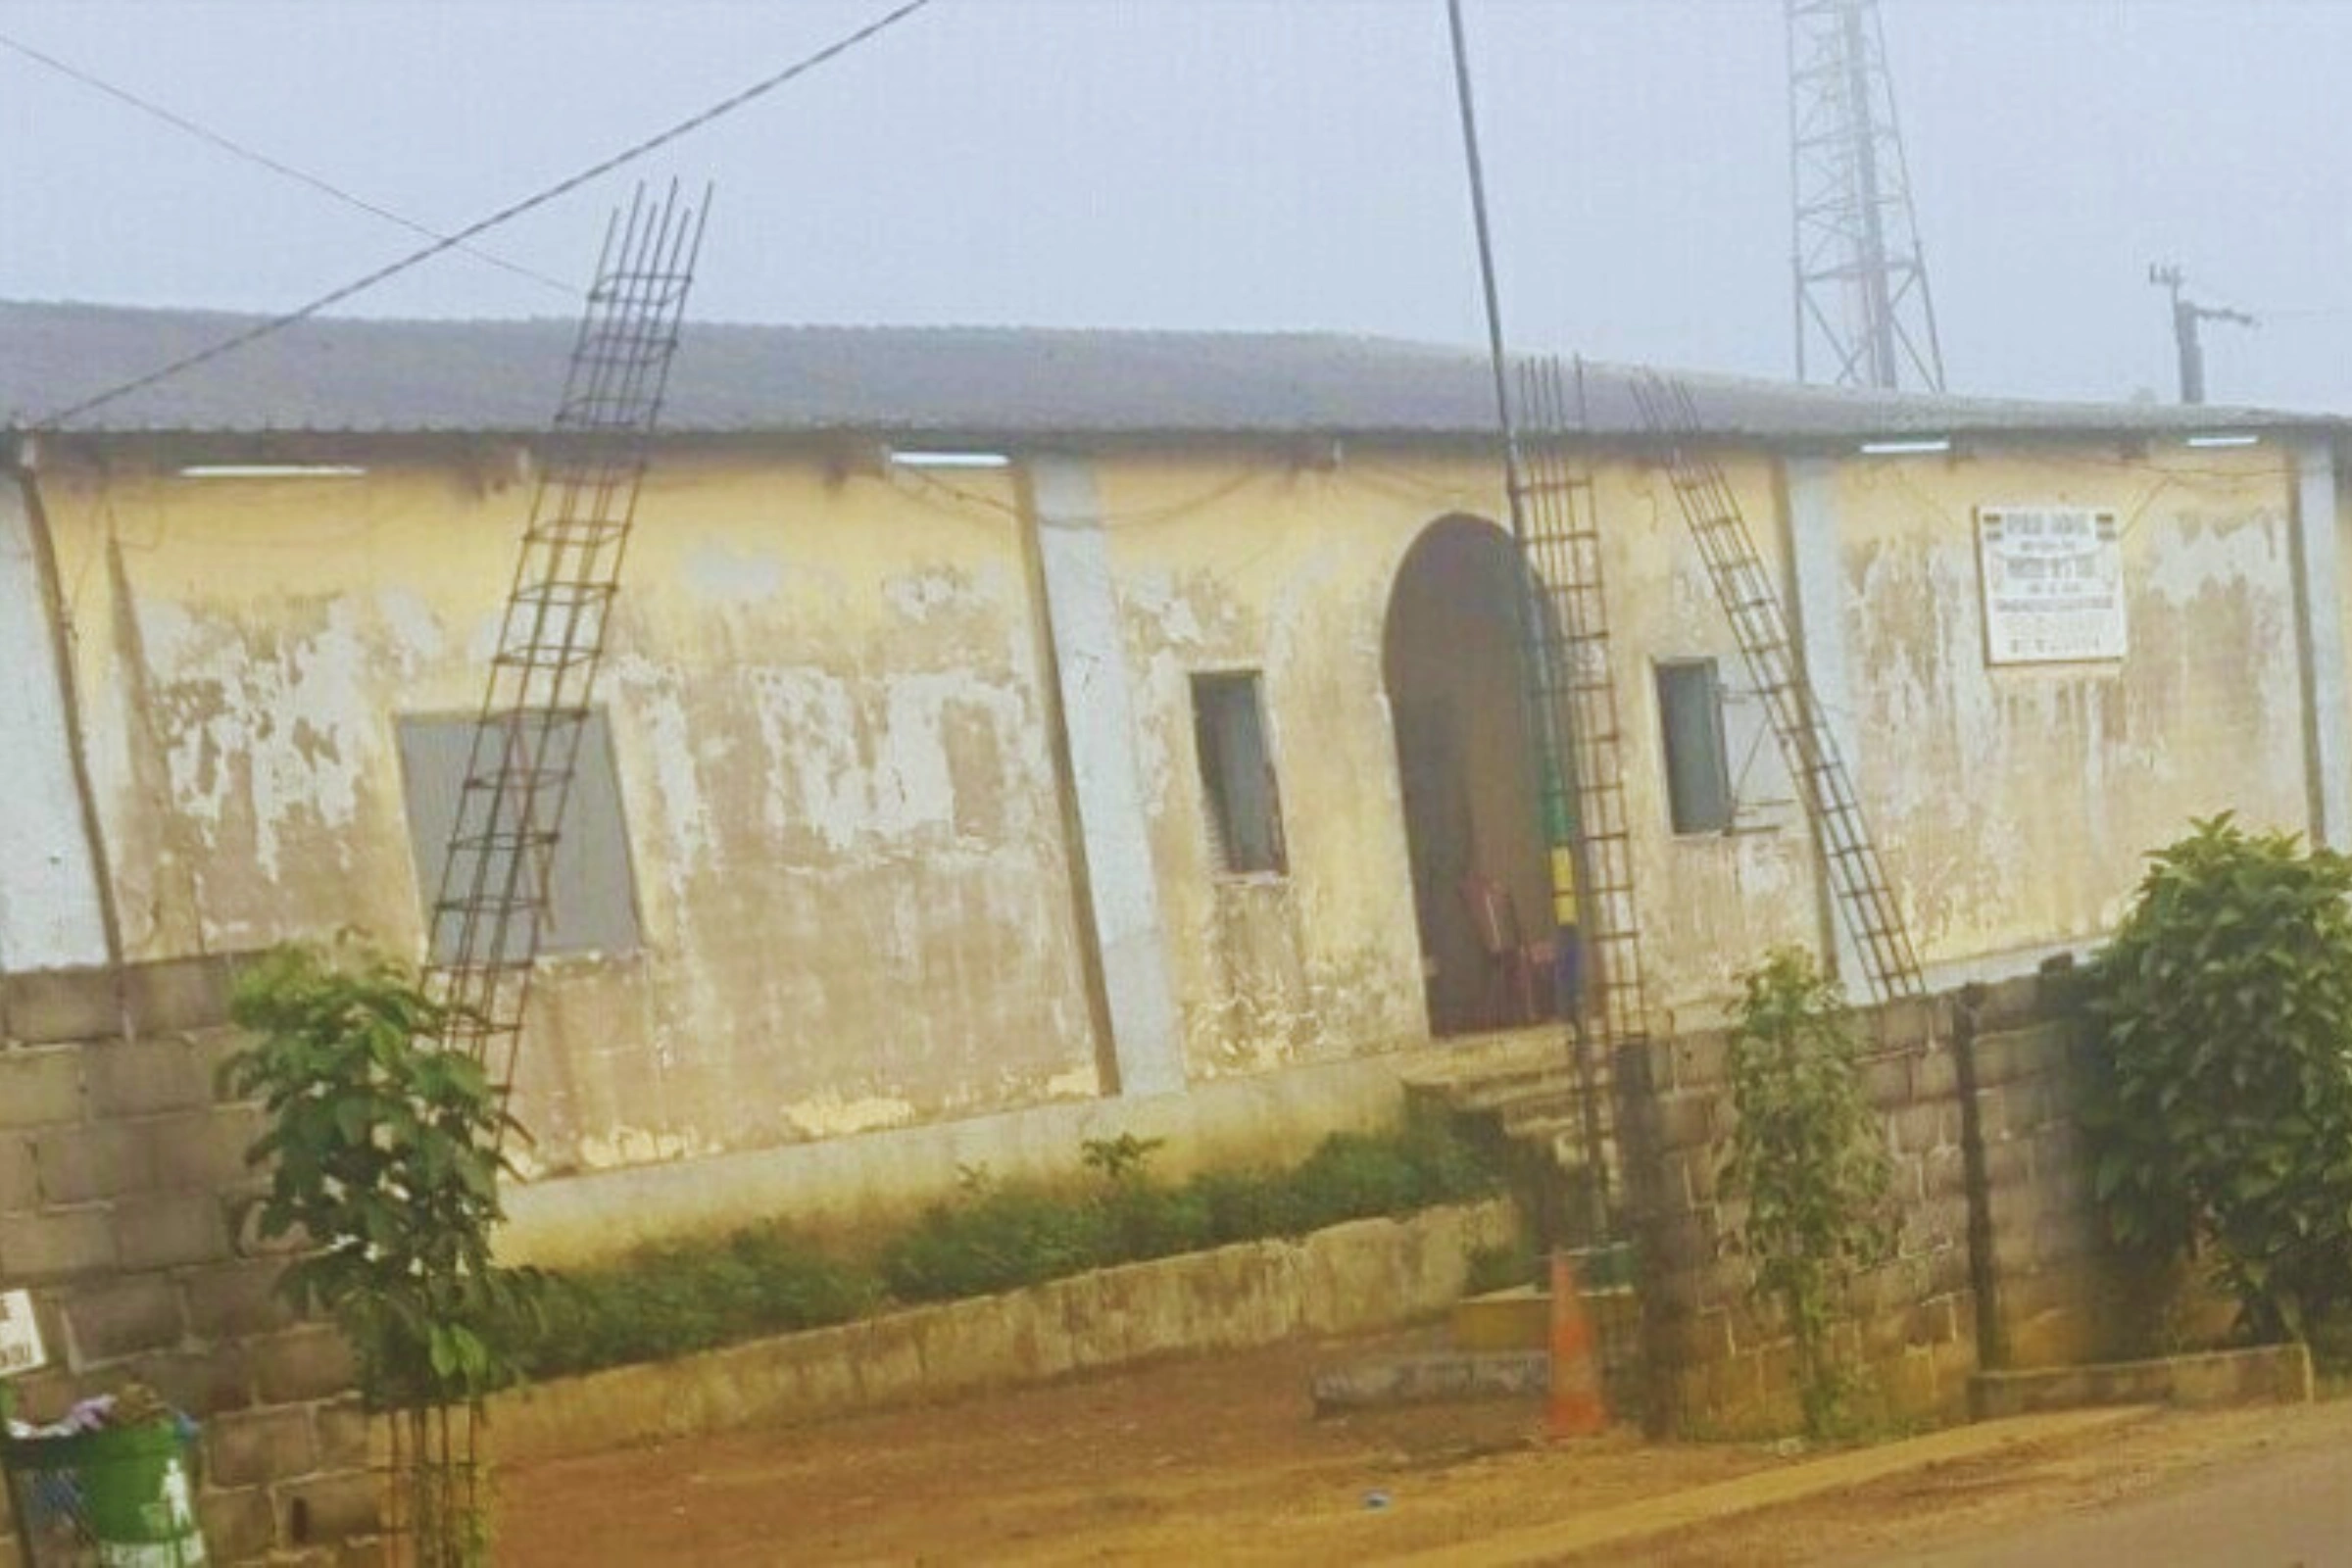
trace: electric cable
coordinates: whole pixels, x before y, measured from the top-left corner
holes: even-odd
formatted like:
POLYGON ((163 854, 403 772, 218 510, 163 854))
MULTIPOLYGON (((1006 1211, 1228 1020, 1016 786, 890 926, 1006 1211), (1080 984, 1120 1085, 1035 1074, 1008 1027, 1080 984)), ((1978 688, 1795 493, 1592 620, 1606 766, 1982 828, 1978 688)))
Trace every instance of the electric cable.
MULTIPOLYGON (((344 205, 436 241, 450 238, 441 231, 355 194, 327 180, 266 154, 1 31, 0 48, 113 99, 218 149, 313 189, 344 205)), ((455 247, 492 266, 577 298, 582 291, 552 276, 472 246, 460 243, 455 247)))
POLYGON ((53 431, 75 419, 297 324, 623 167, 768 94, 882 33, 932 4, 934 0, 904 0, 901 5, 757 82, 591 166, 506 206, 488 216, 289 311, 265 319, 150 370, 34 418, 27 428, 53 431))

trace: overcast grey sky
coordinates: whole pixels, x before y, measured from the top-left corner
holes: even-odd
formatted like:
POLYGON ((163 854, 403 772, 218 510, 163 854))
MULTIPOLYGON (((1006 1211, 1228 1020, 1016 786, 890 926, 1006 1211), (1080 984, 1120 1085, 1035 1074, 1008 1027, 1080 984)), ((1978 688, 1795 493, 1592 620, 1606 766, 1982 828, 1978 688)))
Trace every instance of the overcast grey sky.
MULTIPOLYGON (((940 0, 902 28, 650 161, 646 172, 719 183, 697 314, 743 320, 1336 328, 1474 343, 1481 328, 1442 0, 940 0)), ((2172 388, 2169 319, 2146 265, 2175 258, 2213 300, 2271 314, 2261 330, 2211 329, 2215 400, 2352 409, 2352 3, 2279 0, 1886 0, 1886 26, 1954 390, 2102 397, 2172 388)), ((886 7, 842 0, 0 0, 0 30, 422 221, 454 228, 748 82, 886 7)), ((1780 0, 1468 0, 1506 305, 1514 341, 1605 357, 1784 375, 1790 366, 1785 61, 1780 0)), ((0 296, 271 310, 297 303, 411 248, 413 236, 243 164, 14 56, 0 54, 0 296)), ((453 254, 348 307, 363 314, 569 315, 562 295, 453 254)), ((580 277, 621 175, 482 242, 534 270, 580 277)))

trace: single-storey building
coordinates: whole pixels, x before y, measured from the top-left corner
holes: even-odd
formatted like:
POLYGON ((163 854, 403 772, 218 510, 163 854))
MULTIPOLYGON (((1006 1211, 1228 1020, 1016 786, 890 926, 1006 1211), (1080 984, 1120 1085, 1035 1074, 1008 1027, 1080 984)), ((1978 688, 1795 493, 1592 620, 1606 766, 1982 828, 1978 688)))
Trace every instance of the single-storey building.
MULTIPOLYGON (((1464 899, 1489 886, 1531 926, 1549 907, 1511 635, 1515 570, 1486 364, 1470 350, 1323 335, 694 325, 687 334, 643 502, 565 842, 514 1106, 534 1135, 513 1206, 523 1251, 572 1257, 663 1230, 775 1213, 842 1223, 933 1195, 963 1165, 1050 1169, 1112 1128, 1170 1135, 1172 1161, 1296 1155, 1322 1131, 1381 1114, 1404 1063, 1523 1016, 1464 899)), ((0 305, 0 972, 17 973, 233 954, 351 928, 422 958, 425 900, 572 328, 564 322, 312 321, 45 433, 42 414, 242 324, 200 312, 0 305)), ((1699 414, 1779 583, 1932 984, 2015 970, 2097 941, 2130 896, 2144 852, 2218 809, 2342 844, 2352 832, 2340 419, 2266 412, 1868 395, 1698 376, 1699 414)), ((1816 850, 1620 368, 1589 366, 1575 454, 1589 471, 1604 551, 1653 1027, 1713 1019, 1738 970, 1776 943, 1837 947, 1816 850)))

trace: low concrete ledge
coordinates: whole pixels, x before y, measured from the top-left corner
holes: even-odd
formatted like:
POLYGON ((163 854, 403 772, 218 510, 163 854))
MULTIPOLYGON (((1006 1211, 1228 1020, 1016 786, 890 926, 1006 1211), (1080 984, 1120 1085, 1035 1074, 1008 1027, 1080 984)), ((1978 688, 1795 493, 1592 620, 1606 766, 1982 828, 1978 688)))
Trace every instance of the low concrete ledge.
POLYGON ((1313 1381, 1312 1394, 1317 1415, 1346 1410, 1394 1407, 1398 1405, 1511 1397, 1530 1397, 1544 1393, 1548 1385, 1549 1355, 1544 1351, 1511 1350, 1494 1351, 1453 1350, 1383 1357, 1319 1374, 1313 1381))
POLYGON ((2314 1396, 2313 1369, 2307 1348, 2300 1345, 2282 1345, 2132 1361, 2023 1371, 1978 1373, 1971 1378, 1971 1404, 1976 1419, 1985 1420, 2073 1407, 2170 1404, 2196 1409, 2245 1404, 2309 1402, 2314 1396))
POLYGON ((1354 1222, 1297 1239, 1240 1245, 1085 1274, 1004 1295, 934 1305, 653 1364, 630 1366, 536 1385, 497 1397, 490 1408, 496 1453, 505 1461, 539 1460, 744 1427, 791 1424, 1123 1366, 1165 1355, 1255 1348, 1301 1334, 1357 1334, 1438 1317, 1464 1291, 1471 1253, 1512 1240, 1519 1218, 1506 1199, 1354 1222))

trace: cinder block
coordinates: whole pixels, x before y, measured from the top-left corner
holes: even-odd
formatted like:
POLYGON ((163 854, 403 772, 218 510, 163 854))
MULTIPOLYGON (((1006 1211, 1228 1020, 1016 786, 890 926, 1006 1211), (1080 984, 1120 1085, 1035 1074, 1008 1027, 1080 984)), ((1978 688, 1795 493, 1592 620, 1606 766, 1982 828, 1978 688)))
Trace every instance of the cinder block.
POLYGON ((123 1008, 132 1032, 142 1037, 219 1027, 227 1023, 231 977, 228 961, 219 957, 194 957, 137 964, 122 973, 123 1008))
POLYGON ((1717 1136, 1716 1097, 1708 1094, 1678 1093, 1657 1102, 1653 1126, 1661 1151, 1711 1148, 1717 1136))
POLYGON ((99 1208, 45 1210, 31 1214, 0 1216, 0 1277, 14 1284, 36 1283, 116 1268, 119 1254, 111 1213, 99 1208))
POLYGON ((2032 1170, 2032 1147, 2027 1141, 2008 1139, 1987 1140, 1983 1152, 1985 1179, 1991 1193, 2021 1200, 2029 1200, 2032 1170))
POLYGON ((260 1111, 252 1107, 229 1104, 174 1115, 139 1124, 157 1186, 170 1191, 188 1192, 242 1187, 262 1178, 245 1164, 245 1152, 265 1131, 260 1111))
POLYGON ((114 1217, 121 1259, 126 1269, 158 1268, 221 1260, 230 1254, 220 1200, 208 1194, 196 1196, 157 1196, 125 1200, 115 1205, 114 1217))
POLYGON ((79 1122, 84 1114, 82 1048, 75 1047, 0 1050, 0 1128, 15 1129, 79 1122))
POLYGON ((202 1351, 174 1351, 137 1357, 120 1365, 123 1377, 147 1383, 173 1405, 204 1422, 254 1404, 252 1369, 241 1347, 214 1347, 202 1351))
POLYGON ((222 1486, 237 1487, 288 1480, 312 1474, 318 1467, 318 1450, 308 1406, 255 1409, 217 1418, 206 1426, 205 1438, 211 1473, 222 1486))
POLYGON ((319 1468, 328 1472, 365 1469, 371 1463, 374 1420, 358 1397, 348 1397, 318 1405, 314 1414, 319 1468))
POLYGON ((204 1059, 192 1042, 182 1036, 157 1040, 110 1041, 86 1047, 85 1060, 92 1116, 99 1118, 154 1115, 172 1111, 199 1109, 212 1103, 213 1097, 204 1059))
POLYGON ((145 1131, 137 1124, 120 1122, 101 1122, 49 1129, 34 1135, 33 1148, 43 1200, 55 1204, 80 1203, 146 1192, 156 1186, 145 1131))
POLYGON ((1903 999, 1881 1004, 1868 1014, 1868 1027, 1882 1049, 1914 1048, 1940 1033, 1949 1032, 1939 1003, 1935 999, 1903 999))
POLYGON ((1937 1148, 1944 1143, 1942 1107, 1933 1104, 1909 1104, 1893 1111, 1886 1119, 1894 1152, 1899 1154, 1917 1153, 1937 1148))
POLYGON ((1876 1055, 1861 1064, 1861 1077, 1865 1097, 1873 1107, 1886 1110, 1912 1104, 1914 1098, 1912 1080, 1912 1056, 1905 1052, 1876 1055))
POLYGON ((1656 1081, 1660 1087, 1670 1083, 1678 1091, 1703 1091, 1721 1086, 1728 1081, 1730 1042, 1729 1034, 1719 1029, 1686 1034, 1675 1040, 1661 1043, 1666 1052, 1671 1077, 1662 1076, 1656 1081))
POLYGON ((313 1478, 273 1489, 280 1502, 284 1539, 296 1545, 332 1544, 375 1535, 381 1526, 379 1486, 374 1477, 364 1474, 313 1478))
POLYGON ((217 1102, 236 1102, 236 1097, 223 1092, 221 1073, 227 1060, 252 1045, 253 1038, 243 1031, 231 1027, 219 1029, 191 1031, 184 1037, 200 1067, 202 1079, 217 1102))
POLYGON ((185 1326, 178 1288, 166 1278, 131 1278, 100 1286, 75 1288, 66 1296, 63 1309, 75 1367, 101 1365, 140 1354, 175 1348, 184 1338, 185 1326))
POLYGON ((194 1270, 185 1276, 188 1324, 195 1336, 208 1340, 255 1338, 287 1328, 297 1320, 291 1307, 276 1294, 275 1286, 284 1265, 274 1257, 239 1260, 194 1270))
POLYGON ((1967 1158, 1964 1151, 1955 1146, 1926 1152, 1919 1157, 1923 1197, 1930 1199, 1941 1199, 1965 1195, 1967 1185, 1967 1158))
POLYGON ((10 1038, 31 1044, 94 1041, 119 1037, 123 1016, 113 973, 101 967, 27 972, 8 976, 1 994, 5 996, 6 1033, 10 1038))
POLYGON ((236 1491, 207 1490, 197 1499, 198 1511, 212 1558, 223 1563, 242 1563, 268 1556, 279 1543, 276 1534, 276 1511, 267 1491, 259 1486, 236 1491))
POLYGON ((334 1329, 321 1326, 306 1326, 247 1347, 255 1365, 260 1397, 267 1403, 285 1403, 333 1397, 350 1392, 356 1384, 356 1373, 349 1349, 334 1329))
POLYGON ((2038 1026, 2063 1031, 2070 1027, 2070 1020, 2050 1017, 2054 999, 2046 994, 2050 989, 2040 976, 2019 976, 1982 988, 1976 1008, 1979 1031, 1992 1033, 2038 1026))
POLYGON ((27 1211, 41 1205, 41 1198, 32 1140, 22 1134, 0 1134, 0 1213, 27 1211))
POLYGON ((2062 1054, 2062 1043, 2042 1028, 1981 1035, 1975 1043, 1977 1084, 1986 1088, 2050 1071, 2062 1054))
POLYGON ((1694 1210, 1711 1207, 1718 1200, 1721 1159, 1713 1149, 1687 1152, 1673 1160, 1679 1174, 1681 1193, 1688 1207, 1694 1210))

